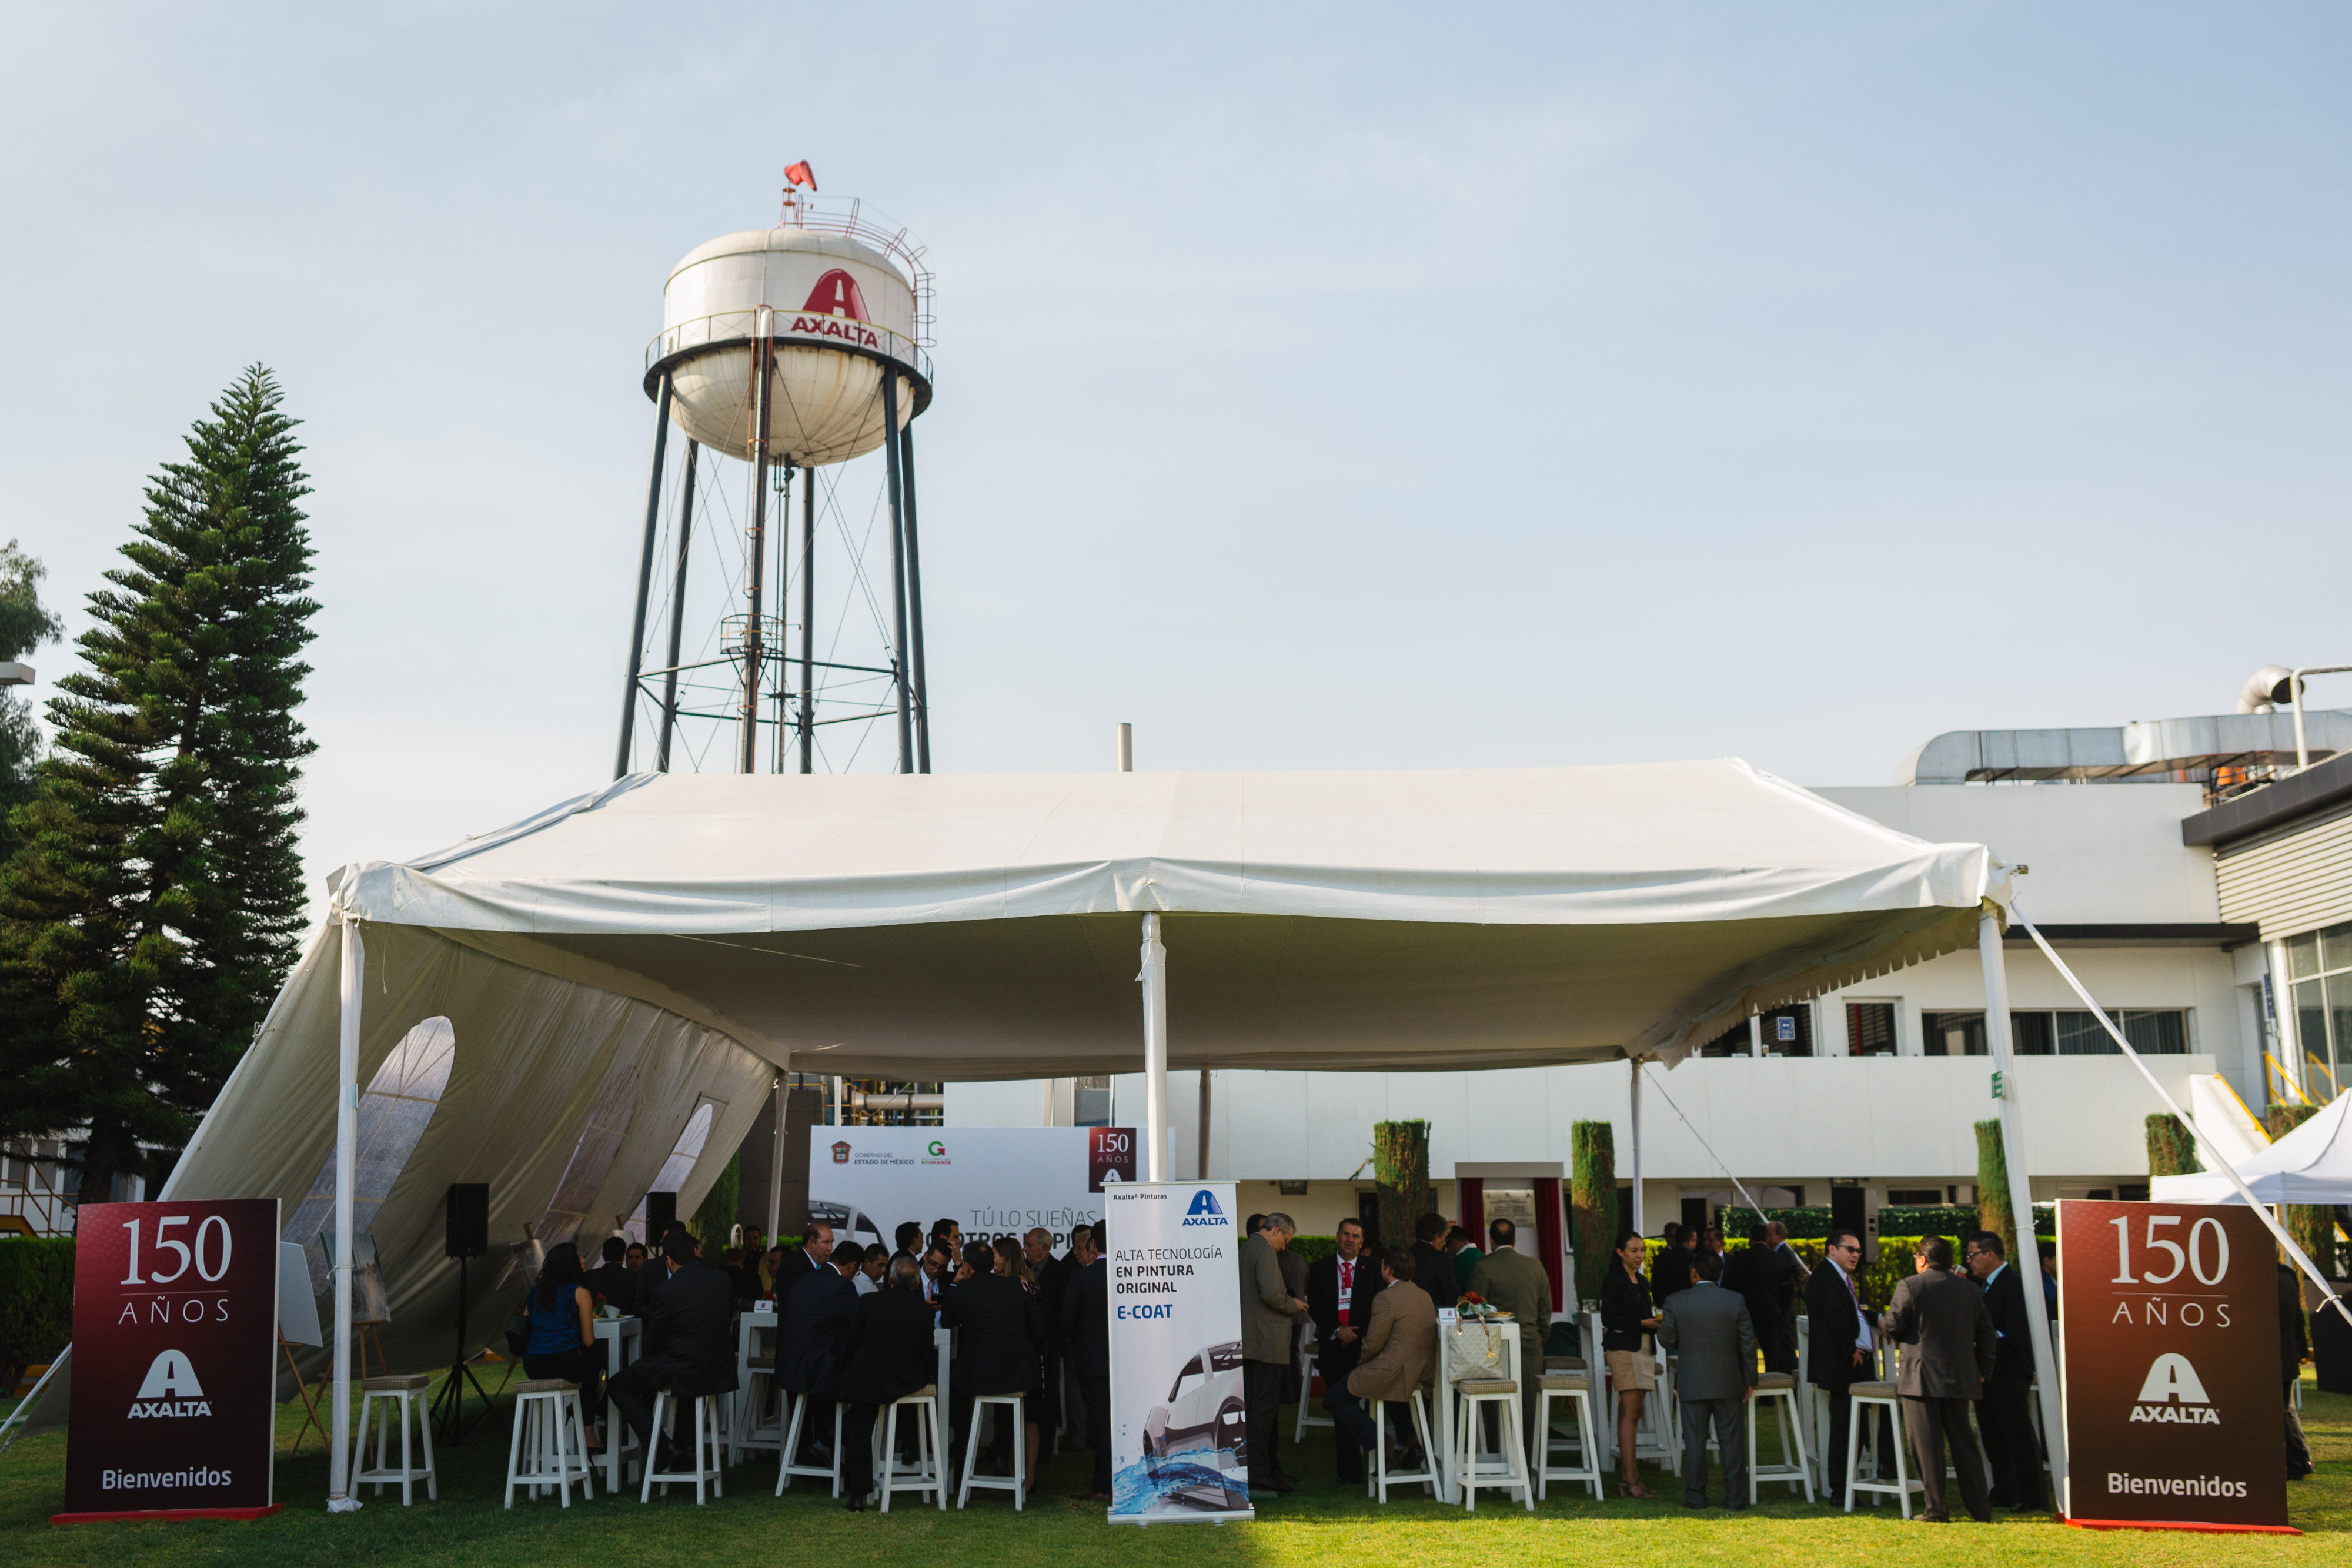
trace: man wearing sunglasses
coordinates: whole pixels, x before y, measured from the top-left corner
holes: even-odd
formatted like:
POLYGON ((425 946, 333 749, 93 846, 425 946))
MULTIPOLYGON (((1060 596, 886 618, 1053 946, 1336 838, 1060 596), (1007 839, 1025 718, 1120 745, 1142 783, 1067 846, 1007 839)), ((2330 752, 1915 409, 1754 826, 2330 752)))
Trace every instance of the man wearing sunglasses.
MULTIPOLYGON (((1862 1262, 1861 1239, 1851 1229, 1832 1228, 1825 1241, 1823 1260, 1813 1269, 1804 1290, 1809 1330, 1807 1354, 1809 1381, 1827 1394, 1831 1415, 1829 1440, 1824 1455, 1828 1501, 1842 1506, 1844 1495, 1844 1463, 1853 1409, 1849 1391, 1851 1385, 1877 1378, 1874 1331, 1853 1279, 1862 1262)), ((1882 1454, 1891 1447, 1882 1430, 1882 1454)))

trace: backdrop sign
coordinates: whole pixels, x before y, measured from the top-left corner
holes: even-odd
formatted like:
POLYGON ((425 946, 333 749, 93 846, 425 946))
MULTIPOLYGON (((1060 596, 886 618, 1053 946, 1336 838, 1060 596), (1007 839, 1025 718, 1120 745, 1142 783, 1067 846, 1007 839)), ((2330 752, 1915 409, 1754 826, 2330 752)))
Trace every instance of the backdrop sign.
POLYGON ((1072 1227, 1102 1218, 1102 1191, 1136 1176, 1136 1134, 1129 1128, 940 1128, 822 1126, 812 1129, 809 1187, 811 1212, 835 1225, 837 1239, 893 1246, 896 1227, 911 1219, 928 1231, 942 1217, 956 1219, 968 1240, 1024 1232, 1041 1225, 1053 1233, 1055 1251, 1066 1251, 1072 1227))
POLYGON ((72 1381, 64 1521, 164 1514, 249 1518, 273 1510, 276 1328, 280 1261, 278 1199, 84 1205, 77 1218, 72 1381))
POLYGON ((2280 1291, 2273 1241, 2257 1216, 2243 1206, 2063 1200, 2057 1206, 2063 1406, 2069 1459, 2066 1513, 2077 1521, 2280 1529, 2287 1523, 2278 1319, 2280 1291))
POLYGON ((1117 1185, 1106 1188, 1113 1472, 1112 1521, 1145 1523, 1255 1517, 1249 1505, 1238 1275, 1241 1230, 1231 1182, 1117 1185))

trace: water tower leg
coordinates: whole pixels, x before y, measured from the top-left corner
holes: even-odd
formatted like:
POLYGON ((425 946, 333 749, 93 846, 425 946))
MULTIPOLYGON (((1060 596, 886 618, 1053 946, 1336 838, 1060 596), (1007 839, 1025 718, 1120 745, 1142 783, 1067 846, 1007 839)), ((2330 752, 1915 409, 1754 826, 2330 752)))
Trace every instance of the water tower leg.
POLYGON ((668 772, 677 706, 678 665, 681 653, 682 622, 688 578, 689 547, 696 495, 699 443, 689 440, 685 465, 680 523, 667 643, 662 727, 657 744, 656 771, 668 772))
POLYGON ((617 780, 628 773, 651 575, 657 528, 659 497, 672 397, 672 378, 665 371, 659 391, 656 434, 648 492, 639 575, 614 778, 617 780))
POLYGON ((900 434, 898 416, 897 373, 887 366, 881 379, 884 406, 886 461, 890 523, 895 629, 893 648, 900 774, 915 772, 909 685, 909 654, 900 434))
POLYGON ((747 775, 757 771, 759 714, 759 683, 761 661, 761 624, 766 507, 769 482, 769 450, 771 395, 771 340, 762 337, 753 343, 757 409, 754 441, 755 483, 749 551, 748 609, 745 641, 739 770, 747 775))
POLYGON ((802 624, 799 714, 798 717, 799 770, 803 774, 813 773, 814 747, 814 573, 816 529, 814 477, 813 469, 804 477, 803 499, 802 624))
POLYGON ((927 774, 931 771, 917 517, 915 466, 911 419, 898 435, 904 477, 906 551, 917 771, 927 774))

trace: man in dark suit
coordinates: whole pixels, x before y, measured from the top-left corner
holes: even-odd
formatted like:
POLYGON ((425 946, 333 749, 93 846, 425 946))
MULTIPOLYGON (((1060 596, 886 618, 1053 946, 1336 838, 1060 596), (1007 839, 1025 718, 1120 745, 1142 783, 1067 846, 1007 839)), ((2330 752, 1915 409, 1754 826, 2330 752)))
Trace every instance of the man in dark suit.
POLYGON ((835 1245, 835 1234, 829 1223, 812 1217, 806 1222, 803 1245, 785 1253, 776 1271, 774 1291, 780 1309, 788 1300, 794 1286, 802 1280, 825 1270, 835 1245))
MULTIPOLYGON (((1352 1218, 1340 1220, 1336 1236, 1337 1252, 1310 1265, 1304 1291, 1316 1329, 1318 1364, 1324 1382, 1327 1410, 1332 1390, 1343 1388, 1348 1376, 1360 1363, 1363 1331, 1369 1322, 1371 1304, 1383 1285, 1375 1264, 1363 1255, 1363 1231, 1360 1223, 1352 1218)), ((1361 1450, 1342 1434, 1336 1446, 1338 1478, 1344 1482, 1360 1482, 1363 1474, 1361 1450)))
MULTIPOLYGON (((941 1326, 960 1330, 957 1358, 950 1375, 953 1406, 951 1458, 960 1463, 965 1450, 975 1396, 1034 1394, 1044 1336, 1039 1299, 1010 1276, 994 1272, 994 1253, 988 1242, 973 1241, 965 1248, 965 1262, 971 1272, 945 1290, 940 1320, 941 1326)), ((1014 1422, 998 1420, 993 1451, 999 1475, 1012 1475, 1012 1443, 1025 1440, 1014 1422)))
POLYGON ((1030 1229, 1024 1238, 1024 1254, 1037 1285, 1040 1307, 1047 1331, 1045 1353, 1044 1407, 1031 1414, 1040 1426, 1040 1461, 1056 1452, 1055 1436, 1061 1422, 1060 1396, 1063 1384, 1062 1355, 1057 1335, 1061 1304, 1072 1264, 1052 1253, 1053 1233, 1038 1226, 1030 1229))
POLYGON ((1727 1508, 1736 1511, 1748 1507, 1749 1479, 1742 1407, 1751 1396, 1756 1378, 1756 1336, 1743 1298, 1717 1284, 1723 1265, 1718 1254, 1693 1254, 1694 1284, 1663 1301, 1657 1343, 1678 1355, 1675 1385, 1684 1447, 1685 1507, 1706 1508, 1709 1424, 1724 1463, 1727 1508))
POLYGON ((802 1418, 802 1441, 817 1464, 831 1458, 833 1409, 841 1374, 856 1341, 859 1318, 857 1291, 844 1272, 832 1266, 831 1232, 824 1232, 825 1261, 800 1276, 780 1304, 775 1379, 782 1388, 803 1400, 806 1413, 802 1418))
MULTIPOLYGON (((1828 1500, 1842 1504, 1844 1494, 1844 1462, 1853 1408, 1848 1390, 1853 1383, 1874 1379, 1874 1333, 1852 1278, 1862 1263, 1860 1237, 1850 1229, 1833 1228, 1825 1241, 1823 1260, 1814 1268, 1804 1290, 1809 1327, 1808 1379, 1827 1396, 1831 1413, 1830 1439, 1824 1453, 1828 1500)), ((1882 1426, 1882 1452, 1891 1458, 1891 1442, 1885 1442, 1882 1426)))
POLYGON ((919 1258, 924 1238, 921 1224, 911 1220, 901 1222, 896 1228, 894 1237, 896 1247, 890 1257, 893 1261, 899 1258, 919 1258))
POLYGON ((1766 1370, 1793 1375, 1799 1369, 1798 1337, 1798 1302, 1808 1281, 1808 1267, 1789 1243, 1785 1224, 1774 1220, 1766 1226, 1770 1245, 1765 1272, 1766 1287, 1772 1291, 1777 1324, 1777 1338, 1764 1341, 1763 1358, 1766 1370))
POLYGON ((639 1274, 627 1269, 624 1261, 628 1244, 622 1236, 606 1237, 602 1246, 602 1261, 598 1267, 586 1272, 581 1283, 625 1315, 633 1312, 639 1274))
POLYGON ((1451 1226, 1444 1216, 1430 1212, 1420 1217, 1415 1225, 1416 1239, 1412 1247, 1413 1281, 1429 1295, 1435 1309, 1441 1311, 1455 1308, 1461 1294, 1455 1288, 1452 1260, 1443 1251, 1440 1243, 1451 1226))
POLYGON ((1664 1234, 1667 1244, 1652 1265, 1652 1290, 1654 1301, 1661 1304, 1672 1296, 1690 1287, 1695 1279, 1696 1232, 1677 1222, 1669 1222, 1664 1234))
POLYGON ((1989 1466, 1990 1502, 2019 1511, 2040 1511, 2043 1500, 2039 1442, 2032 1422, 2030 1388, 2035 1370, 2024 1281, 2005 1258, 2005 1245, 1996 1232, 1979 1232, 1966 1240, 1965 1264, 1982 1287, 1986 1309, 1997 1339, 1997 1358, 1978 1408, 1978 1421, 1989 1466))
POLYGON ((1940 1238, 1923 1237, 1915 1254, 1915 1273, 1898 1283, 1885 1323, 1889 1336, 1903 1347, 1898 1385, 1906 1431, 1925 1489, 1925 1520, 1946 1523, 1949 1518, 1943 1483, 1946 1443, 1949 1443, 1964 1505, 1978 1522, 1990 1522, 1991 1513, 1986 1481, 1969 1427, 1968 1408, 1978 1402, 1996 1362, 1998 1341, 1980 1290, 1953 1271, 1950 1242, 1940 1238))
POLYGON ((1745 1249, 1726 1258, 1719 1284, 1740 1296, 1748 1311, 1753 1330, 1769 1363, 1779 1332, 1777 1281, 1780 1270, 1772 1254, 1769 1230, 1760 1224, 1749 1228, 1745 1249))
POLYGON ((696 1244, 681 1229, 664 1239, 662 1260, 643 1271, 665 1270, 666 1278, 643 1324, 640 1356, 608 1383, 607 1397, 636 1436, 643 1452, 655 1454, 656 1465, 673 1469, 677 1458, 667 1444, 659 1452, 652 1448, 652 1408, 656 1392, 667 1386, 678 1402, 734 1391, 737 1381, 733 1335, 733 1291, 725 1272, 696 1264, 696 1244))
POLYGON ((1097 1229, 1083 1224, 1074 1230, 1072 1249, 1074 1266, 1063 1299, 1059 1321, 1084 1397, 1087 1434, 1093 1453, 1091 1500, 1109 1501, 1112 1489, 1112 1459, 1109 1396, 1108 1266, 1100 1257, 1097 1229))
POLYGON ((2309 1353, 2309 1341, 2305 1327, 2302 1285, 2295 1270, 2283 1263, 2278 1266, 2278 1317, 2282 1388, 2284 1404, 2286 1469, 2289 1479, 2303 1479, 2314 1472, 2313 1461, 2294 1402, 2295 1385, 2299 1381, 2302 1359, 2309 1353))
MULTIPOLYGON (((881 1409, 935 1383, 936 1370, 931 1312, 921 1298, 919 1266, 914 1258, 903 1255, 890 1260, 885 1287, 857 1300, 858 1320, 855 1345, 839 1378, 839 1395, 846 1406, 843 1439, 844 1480, 849 1511, 863 1511, 865 1496, 874 1490, 873 1427, 881 1409)), ((906 1448, 911 1416, 901 1414, 898 1433, 902 1451, 906 1448)))

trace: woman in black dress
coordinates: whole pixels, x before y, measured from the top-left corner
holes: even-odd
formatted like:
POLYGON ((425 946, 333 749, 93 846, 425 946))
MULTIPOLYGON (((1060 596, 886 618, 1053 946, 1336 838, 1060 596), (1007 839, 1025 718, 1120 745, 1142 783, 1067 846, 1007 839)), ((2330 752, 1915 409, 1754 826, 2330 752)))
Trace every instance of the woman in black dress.
POLYGON ((1601 1294, 1602 1342, 1609 1375, 1619 1395, 1618 1441, 1622 1496, 1647 1500, 1654 1493, 1641 1481, 1636 1457, 1637 1431, 1647 1391, 1654 1387, 1655 1358, 1649 1335, 1662 1321, 1653 1311, 1650 1290, 1642 1271, 1647 1250, 1640 1233, 1628 1229, 1619 1235, 1614 1261, 1604 1278, 1601 1294))

